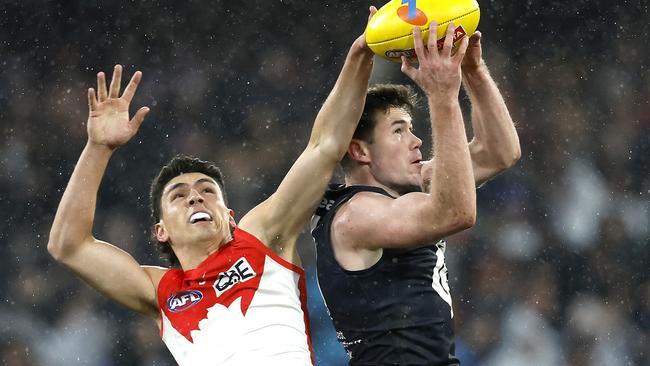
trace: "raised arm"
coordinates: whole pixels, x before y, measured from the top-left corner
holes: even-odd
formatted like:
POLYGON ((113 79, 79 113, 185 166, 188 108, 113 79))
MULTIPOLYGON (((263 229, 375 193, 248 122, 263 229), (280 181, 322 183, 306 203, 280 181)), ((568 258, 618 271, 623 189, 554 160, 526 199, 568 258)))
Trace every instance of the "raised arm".
POLYGON ((469 95, 472 106, 472 124, 474 136, 469 145, 476 185, 479 186, 500 173, 514 165, 521 155, 520 143, 515 127, 503 98, 496 84, 492 78, 482 57, 481 38, 481 32, 475 32, 470 39, 468 50, 462 64, 462 72, 465 89, 469 95))
MULTIPOLYGON (((408 193, 394 199, 375 193, 362 192, 356 195, 337 212, 333 228, 338 253, 360 253, 364 250, 373 251, 384 248, 405 248, 430 244, 447 235, 468 228, 474 224, 476 215, 476 196, 468 145, 458 97, 461 81, 460 65, 468 44, 467 38, 463 40, 456 53, 452 54, 453 25, 449 25, 443 48, 438 51, 435 38, 430 37, 428 49, 424 48, 420 28, 414 28, 415 49, 420 67, 415 69, 406 58, 402 59, 402 71, 413 80, 426 94, 430 110, 434 157, 430 170, 430 190, 424 193, 418 192, 408 193)), ((436 35, 438 26, 432 22, 430 34, 436 35)), ((365 258, 372 258, 371 264, 378 260, 376 255, 365 258)), ((359 268, 367 268, 367 264, 359 268)))
POLYGON ((98 240, 93 237, 92 232, 98 189, 109 160, 116 148, 124 144, 134 136, 150 109, 145 107, 140 108, 131 120, 129 117, 129 105, 140 81, 142 75, 139 71, 134 74, 123 95, 119 96, 122 66, 116 65, 108 92, 106 88, 105 74, 101 72, 97 75, 98 87, 97 92, 92 88, 88 90, 89 116, 87 125, 88 133, 88 141, 73 172, 59 205, 49 236, 48 250, 55 259, 69 268, 90 285, 105 295, 131 309, 155 318, 157 317, 156 292, 154 284, 162 273, 161 269, 140 266, 129 254, 110 244, 98 240))
MULTIPOLYGON (((274 247, 280 244, 282 252, 292 249, 296 238, 315 210, 338 163, 344 155, 361 116, 373 64, 373 54, 367 46, 365 39, 365 35, 361 35, 351 46, 340 74, 333 88, 316 117, 308 144, 291 168, 273 195, 254 209, 241 220, 239 226, 255 235, 267 245, 274 247)), ((375 7, 370 8, 370 18, 376 11, 375 7)))

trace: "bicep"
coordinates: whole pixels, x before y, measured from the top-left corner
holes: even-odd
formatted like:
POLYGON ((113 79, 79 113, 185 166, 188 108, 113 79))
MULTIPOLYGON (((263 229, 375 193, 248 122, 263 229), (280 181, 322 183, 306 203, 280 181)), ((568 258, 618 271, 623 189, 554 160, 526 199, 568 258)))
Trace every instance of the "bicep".
POLYGON ((352 246, 368 249, 391 248, 412 248, 427 245, 435 242, 444 237, 464 229, 454 215, 444 210, 442 203, 436 203, 429 194, 413 192, 394 199, 376 194, 363 194, 363 197, 354 197, 337 212, 334 224, 336 228, 336 240, 347 242, 347 246, 352 246))
POLYGON ((142 267, 131 255, 115 246, 105 242, 94 240, 80 246, 74 251, 59 260, 92 287, 112 300, 132 310, 154 318, 158 316, 156 296, 156 286, 160 276, 154 280, 152 274, 156 272, 164 273, 164 269, 153 269, 153 267, 142 267))

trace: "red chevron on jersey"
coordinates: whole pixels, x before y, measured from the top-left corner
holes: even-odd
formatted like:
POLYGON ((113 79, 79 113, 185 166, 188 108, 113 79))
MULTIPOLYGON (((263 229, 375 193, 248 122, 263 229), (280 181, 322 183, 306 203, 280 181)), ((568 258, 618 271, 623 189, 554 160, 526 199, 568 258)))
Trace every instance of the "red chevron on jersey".
POLYGON ((172 293, 159 294, 159 299, 162 295, 166 296, 166 303, 161 308, 176 330, 192 343, 191 331, 199 329, 199 322, 206 318, 208 309, 216 304, 220 304, 233 311, 230 306, 236 299, 241 298, 241 306, 239 310, 245 316, 249 306, 258 288, 264 268, 265 253, 253 251, 246 251, 228 243, 211 255, 195 269, 185 272, 181 270, 171 270, 166 273, 164 279, 165 290, 175 289, 172 293))

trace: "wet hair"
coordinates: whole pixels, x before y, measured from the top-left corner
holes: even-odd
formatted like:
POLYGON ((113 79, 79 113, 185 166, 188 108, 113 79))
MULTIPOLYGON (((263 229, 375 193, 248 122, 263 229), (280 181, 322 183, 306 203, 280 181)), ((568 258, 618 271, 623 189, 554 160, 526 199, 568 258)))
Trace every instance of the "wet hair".
MULTIPOLYGON (((413 88, 407 85, 385 84, 378 84, 369 88, 367 94, 363 112, 358 125, 352 138, 361 140, 369 143, 373 143, 374 133, 378 113, 386 113, 391 108, 403 108, 409 115, 413 116, 418 102, 418 97, 413 88)), ((342 158, 341 165, 346 174, 351 168, 353 163, 347 154, 342 158)))
MULTIPOLYGON (((162 211, 161 197, 165 187, 172 179, 183 174, 190 173, 202 173, 214 179, 221 189, 223 199, 227 206, 227 201, 223 175, 221 171, 214 163, 183 155, 176 155, 168 164, 163 167, 152 182, 150 190, 150 201, 151 217, 154 223, 158 223, 161 219, 162 211)), ((175 267, 181 265, 168 242, 161 242, 154 238, 157 242, 162 258, 167 260, 175 267)))

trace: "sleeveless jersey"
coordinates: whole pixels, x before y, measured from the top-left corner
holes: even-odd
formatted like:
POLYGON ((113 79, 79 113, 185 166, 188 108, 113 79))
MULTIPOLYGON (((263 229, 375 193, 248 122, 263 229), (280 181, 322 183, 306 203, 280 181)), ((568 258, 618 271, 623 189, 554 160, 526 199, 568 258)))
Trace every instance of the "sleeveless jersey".
POLYGON ((331 185, 324 197, 312 220, 312 232, 316 245, 318 278, 320 289, 339 338, 350 358, 350 365, 460 365, 459 361, 454 355, 454 338, 450 292, 447 281, 447 269, 444 262, 445 242, 441 241, 432 245, 411 249, 384 249, 381 259, 367 270, 349 271, 342 268, 335 258, 331 243, 331 225, 338 208, 359 192, 373 192, 391 197, 386 191, 378 187, 331 185))
POLYGON ((282 259, 252 235, 238 228, 233 233, 234 239, 213 253, 195 269, 185 271, 178 269, 169 270, 163 276, 158 287, 158 304, 161 314, 161 337, 180 366, 213 365, 260 365, 305 366, 314 364, 309 330, 304 270, 282 259))

